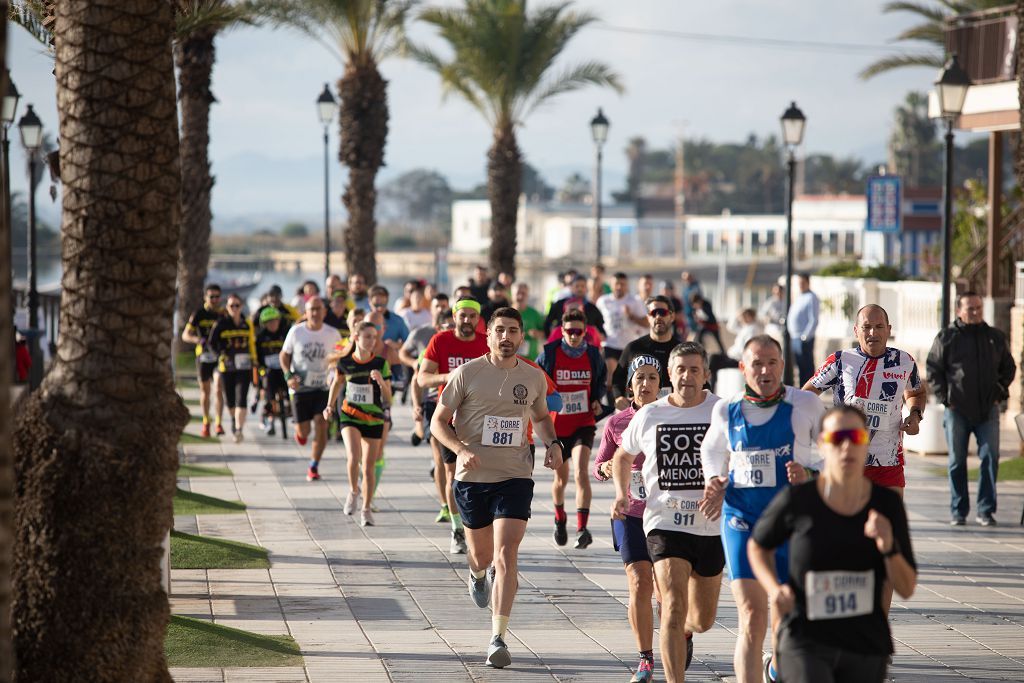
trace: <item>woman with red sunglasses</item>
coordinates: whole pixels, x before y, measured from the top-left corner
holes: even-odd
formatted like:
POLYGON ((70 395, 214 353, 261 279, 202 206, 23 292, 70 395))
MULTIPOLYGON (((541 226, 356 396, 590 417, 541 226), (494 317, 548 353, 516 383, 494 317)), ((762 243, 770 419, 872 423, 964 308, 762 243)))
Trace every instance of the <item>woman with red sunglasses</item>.
POLYGON ((763 512, 748 544, 749 560, 758 580, 769 595, 772 606, 782 618, 778 636, 779 673, 787 683, 880 682, 885 678, 888 657, 893 651, 891 634, 881 598, 884 585, 889 581, 901 598, 908 599, 915 589, 917 575, 905 510, 900 495, 867 479, 864 474, 869 439, 866 417, 858 408, 845 405, 830 409, 822 419, 818 444, 825 466, 818 479, 784 489, 763 512), (775 568, 775 549, 789 540, 789 582, 780 585, 775 568))

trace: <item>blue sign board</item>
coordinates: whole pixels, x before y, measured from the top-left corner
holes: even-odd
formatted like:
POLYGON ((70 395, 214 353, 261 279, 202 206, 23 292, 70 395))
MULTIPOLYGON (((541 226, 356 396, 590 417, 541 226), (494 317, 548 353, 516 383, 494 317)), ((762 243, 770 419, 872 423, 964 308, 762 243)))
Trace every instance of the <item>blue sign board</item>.
POLYGON ((884 176, 872 176, 868 178, 866 191, 867 203, 867 217, 865 229, 869 231, 888 233, 900 233, 902 224, 902 203, 901 180, 899 176, 888 175, 884 176))

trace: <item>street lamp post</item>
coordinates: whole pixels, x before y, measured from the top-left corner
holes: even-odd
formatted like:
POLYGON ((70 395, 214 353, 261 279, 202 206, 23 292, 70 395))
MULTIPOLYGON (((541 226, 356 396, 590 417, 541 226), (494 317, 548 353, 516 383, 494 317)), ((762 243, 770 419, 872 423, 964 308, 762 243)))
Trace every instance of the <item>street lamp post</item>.
POLYGON ((28 298, 29 316, 29 343, 31 358, 31 364, 29 378, 30 389, 37 389, 42 379, 42 357, 39 344, 38 296, 37 285, 35 194, 36 188, 36 153, 41 145, 43 134, 42 123, 34 111, 32 105, 28 105, 27 113, 19 120, 18 125, 23 145, 27 153, 29 162, 28 237, 29 277, 29 294, 28 298))
POLYGON ((953 164, 954 142, 953 126, 962 111, 968 88, 972 85, 970 78, 960 65, 955 52, 950 57, 935 84, 942 117, 946 122, 944 170, 945 174, 943 194, 944 198, 942 256, 942 279, 941 308, 939 316, 939 326, 942 330, 949 324, 950 314, 951 258, 953 206, 953 164))
POLYGON ((783 328, 784 384, 793 385, 793 374, 792 341, 788 326, 792 295, 793 263, 793 211, 796 159, 796 149, 802 141, 806 118, 793 101, 781 118, 783 141, 787 149, 787 161, 788 179, 787 183, 785 287, 784 285, 786 323, 783 328))
POLYGON ((594 195, 594 211, 596 246, 596 256, 595 263, 601 263, 602 251, 601 224, 602 204, 601 200, 602 160, 602 152, 603 146, 607 139, 610 122, 603 114, 602 110, 599 108, 597 115, 591 120, 590 125, 595 148, 596 158, 594 195))
POLYGON ((326 82, 323 91, 317 99, 317 107, 320 120, 323 125, 324 161, 324 278, 326 282, 330 275, 330 238, 329 215, 329 128, 338 109, 338 105, 326 82))
MULTIPOLYGON (((19 94, 7 70, 7 88, 0 106, 0 160, 0 172, 2 176, 0 191, 3 204, 1 217, 2 223, 2 228, 8 242, 6 252, 0 258, 6 259, 10 276, 8 293, 13 296, 13 242, 11 226, 11 204, 9 154, 9 129, 15 118, 19 94)), ((15 340, 14 335, 15 331, 12 325, 10 344, 13 350, 15 340)))

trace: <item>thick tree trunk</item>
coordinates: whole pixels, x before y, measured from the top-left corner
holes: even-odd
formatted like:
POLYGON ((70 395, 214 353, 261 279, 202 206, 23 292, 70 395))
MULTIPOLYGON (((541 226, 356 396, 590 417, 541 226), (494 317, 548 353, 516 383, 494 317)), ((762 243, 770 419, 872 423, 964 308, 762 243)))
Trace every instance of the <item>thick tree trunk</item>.
MULTIPOLYGON (((1018 21, 1018 30, 1016 48, 1018 78, 1018 98, 1020 109, 1020 133, 1013 138, 1017 144, 1013 147, 1014 161, 1014 170, 1018 187, 1024 187, 1024 68, 1020 65, 1024 65, 1024 13, 1024 0, 1016 0, 1016 13, 1018 21)), ((1020 372, 1018 379, 1022 388, 1020 409, 1024 411, 1024 372, 1020 372)), ((1018 362, 1024 364, 1024 354, 1018 362)))
POLYGON ((165 0, 66 0, 58 4, 55 39, 63 202, 62 227, 63 294, 57 355, 42 385, 21 407, 14 436, 17 478, 14 618, 17 677, 23 681, 170 681, 162 646, 170 609, 160 583, 160 543, 172 523, 177 440, 188 415, 171 382, 170 346, 180 215, 180 170, 171 36, 173 25, 172 6, 165 0))
MULTIPOLYGON (((13 456, 11 440, 12 410, 11 386, 13 378, 13 329, 11 315, 0 316, 0 683, 10 683, 13 675, 13 648, 11 624, 11 580, 14 537, 14 481, 13 456)), ((11 231, 6 197, 0 197, 0 257, 7 266, 0 270, 0 311, 13 311, 11 299, 11 231)), ((0 91, 5 93, 7 88, 6 69, 6 36, 7 22, 3 22, 0 31, 0 91)), ((6 15, 9 5, 6 0, 0 0, 0 10, 6 15)), ((3 169, 4 173, 10 174, 8 169, 3 169)))
POLYGON ((345 256, 348 275, 362 274, 370 284, 377 279, 375 206, 376 202, 375 180, 379 169, 384 165, 384 152, 388 129, 387 83, 372 60, 363 63, 347 63, 343 77, 337 82, 340 98, 340 160, 348 169, 349 175, 342 201, 348 212, 348 224, 344 234, 345 256))
POLYGON ((179 95, 181 114, 181 139, 180 143, 182 175, 181 196, 181 212, 182 220, 178 251, 178 287, 176 340, 190 315, 202 305, 204 284, 207 274, 210 253, 211 215, 211 191, 214 183, 208 155, 210 106, 216 101, 210 89, 215 53, 213 31, 201 31, 175 44, 175 59, 179 75, 179 95))
POLYGON ((491 242, 489 256, 491 270, 495 273, 506 272, 515 277, 515 258, 517 243, 516 225, 522 179, 522 160, 513 125, 509 124, 495 128, 493 144, 488 152, 488 193, 492 212, 491 223, 491 242))

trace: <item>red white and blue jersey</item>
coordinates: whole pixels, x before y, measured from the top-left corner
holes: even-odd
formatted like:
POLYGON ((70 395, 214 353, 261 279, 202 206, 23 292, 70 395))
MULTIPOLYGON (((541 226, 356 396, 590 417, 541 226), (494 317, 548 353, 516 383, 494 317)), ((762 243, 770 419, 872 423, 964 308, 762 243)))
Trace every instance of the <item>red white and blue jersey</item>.
POLYGON ((904 392, 921 388, 921 381, 915 360, 911 355, 898 349, 887 347, 880 357, 870 357, 858 347, 832 353, 810 380, 811 385, 821 391, 832 389, 835 405, 847 404, 858 407, 866 414, 870 437, 867 467, 891 467, 904 465, 902 431, 904 392))

